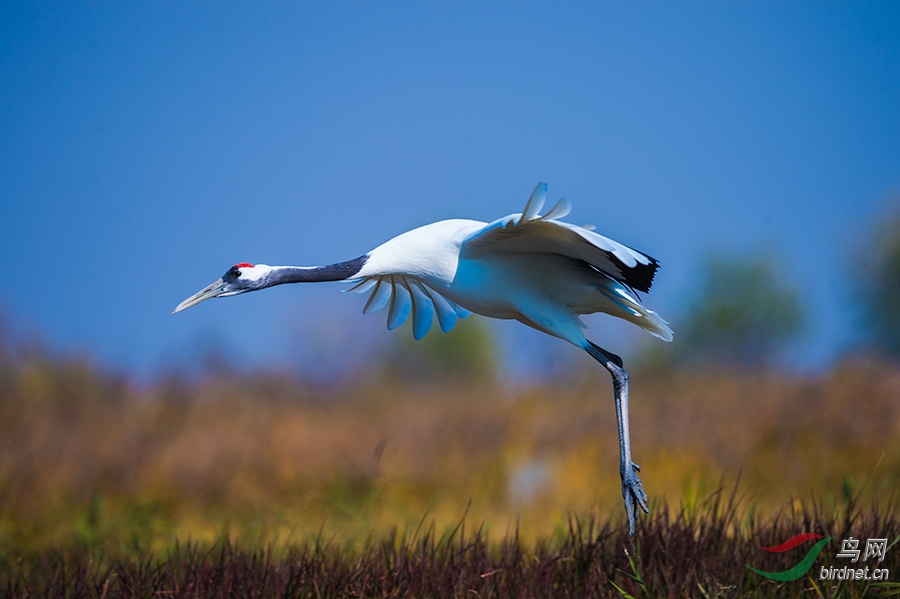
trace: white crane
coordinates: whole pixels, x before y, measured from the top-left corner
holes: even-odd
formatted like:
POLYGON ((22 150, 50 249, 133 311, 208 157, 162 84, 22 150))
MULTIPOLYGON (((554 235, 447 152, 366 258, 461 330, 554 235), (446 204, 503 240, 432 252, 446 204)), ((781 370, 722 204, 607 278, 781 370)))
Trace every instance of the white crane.
POLYGON ((647 496, 636 473, 641 469, 631 459, 628 411, 628 375, 620 358, 586 339, 579 315, 602 312, 630 321, 665 341, 672 341, 672 331, 660 316, 640 304, 633 291, 649 292, 658 264, 657 260, 585 228, 560 221, 572 208, 565 197, 543 216, 539 214, 546 199, 547 183, 539 182, 521 214, 513 214, 490 223, 462 219, 444 220, 403 233, 359 258, 326 266, 304 267, 240 263, 230 268, 223 277, 179 304, 173 312, 178 312, 209 298, 231 296, 287 283, 338 281, 355 284, 347 291, 370 292, 364 314, 388 308, 388 330, 401 326, 411 314, 415 339, 420 339, 429 332, 435 315, 443 332, 450 332, 457 320, 474 312, 492 318, 513 319, 582 348, 609 371, 613 379, 620 452, 620 473, 630 536, 633 532, 638 506, 648 513, 647 496))

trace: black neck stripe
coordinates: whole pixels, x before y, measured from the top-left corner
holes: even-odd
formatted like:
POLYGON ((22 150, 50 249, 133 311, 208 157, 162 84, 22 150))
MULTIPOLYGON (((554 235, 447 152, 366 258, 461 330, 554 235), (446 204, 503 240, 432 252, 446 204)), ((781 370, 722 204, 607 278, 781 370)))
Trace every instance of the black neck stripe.
POLYGON ((286 267, 273 271, 266 279, 266 286, 270 286, 288 283, 315 282, 341 281, 351 278, 359 272, 368 260, 368 253, 355 259, 330 265, 309 268, 295 267, 286 267))

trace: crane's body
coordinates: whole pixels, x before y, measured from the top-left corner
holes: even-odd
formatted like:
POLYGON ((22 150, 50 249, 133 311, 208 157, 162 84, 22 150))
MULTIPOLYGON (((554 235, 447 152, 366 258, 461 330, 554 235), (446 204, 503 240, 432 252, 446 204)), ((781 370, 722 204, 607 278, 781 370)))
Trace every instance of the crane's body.
POLYGON ((564 198, 544 216, 539 215, 546 195, 547 183, 538 184, 524 211, 490 223, 460 219, 440 221, 401 234, 357 259, 320 267, 278 267, 240 263, 230 268, 222 278, 178 305, 175 313, 209 298, 235 295, 286 283, 333 281, 354 283, 348 291, 370 294, 363 312, 368 313, 388 308, 388 329, 399 327, 411 316, 416 340, 427 334, 436 318, 442 331, 449 332, 458 320, 473 312, 490 318, 513 319, 582 348, 607 368, 613 377, 620 445, 620 467, 630 535, 633 531, 636 506, 647 511, 646 496, 635 473, 639 468, 631 462, 628 423, 628 377, 619 358, 588 341, 579 315, 602 312, 630 321, 667 342, 673 335, 665 321, 634 298, 633 290, 648 292, 659 264, 655 259, 584 228, 557 220, 569 213, 570 203, 564 198))
MULTIPOLYGON (((569 255, 544 251, 513 239, 484 241, 479 238, 492 227, 501 232, 515 231, 518 215, 513 214, 492 224, 472 220, 452 219, 423 226, 395 237, 368 254, 368 260, 355 277, 382 285, 391 284, 389 277, 398 277, 392 293, 416 292, 415 285, 437 293, 466 311, 497 319, 514 319, 583 348, 587 345, 579 315, 602 312, 628 320, 663 338, 671 339, 671 333, 654 312, 645 309, 633 298, 624 285, 584 261, 569 255)), ((428 305, 412 302, 413 317, 422 316, 417 322, 431 323, 428 305)), ((427 332, 428 326, 421 324, 413 332, 419 338, 427 332)), ((549 245, 552 238, 541 236, 533 245, 549 245)), ((545 221, 548 228, 560 228, 560 223, 545 221)), ((357 290, 367 291, 371 286, 362 285, 357 290)))

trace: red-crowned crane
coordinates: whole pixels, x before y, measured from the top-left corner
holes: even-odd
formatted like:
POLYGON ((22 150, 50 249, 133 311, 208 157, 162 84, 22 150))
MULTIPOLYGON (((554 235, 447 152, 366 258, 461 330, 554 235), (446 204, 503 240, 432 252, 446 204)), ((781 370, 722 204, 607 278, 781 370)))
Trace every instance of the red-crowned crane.
POLYGON ((547 184, 541 181, 535 189, 521 214, 513 214, 490 223, 462 219, 444 220, 403 233, 359 258, 326 266, 306 267, 237 263, 221 278, 176 306, 176 313, 209 298, 231 296, 287 283, 337 281, 354 284, 348 291, 370 293, 364 314, 388 308, 388 329, 396 329, 411 315, 416 340, 428 333, 436 314, 440 328, 448 333, 458 320, 474 312, 492 318, 513 319, 582 348, 608 370, 613 380, 620 451, 620 471, 629 531, 633 535, 638 506, 648 513, 647 496, 636 473, 641 470, 631 457, 628 411, 628 375, 620 358, 586 339, 579 315, 602 312, 624 319, 669 342, 674 335, 662 317, 640 305, 633 291, 649 292, 658 264, 657 260, 583 227, 559 221, 570 212, 571 203, 564 197, 547 214, 539 215, 547 195, 547 184))

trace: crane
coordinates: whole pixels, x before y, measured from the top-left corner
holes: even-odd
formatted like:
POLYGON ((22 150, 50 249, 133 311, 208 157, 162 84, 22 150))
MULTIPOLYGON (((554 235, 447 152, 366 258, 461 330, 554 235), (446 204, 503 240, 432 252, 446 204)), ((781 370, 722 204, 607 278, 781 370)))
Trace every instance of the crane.
POLYGON ((656 259, 594 232, 590 226, 581 227, 559 220, 569 213, 572 205, 566 197, 541 216, 549 185, 543 181, 537 185, 522 213, 509 215, 490 223, 461 219, 444 220, 405 232, 358 258, 325 266, 307 267, 236 263, 218 280, 180 303, 174 314, 210 298, 232 296, 288 283, 333 281, 353 284, 347 291, 370 294, 362 312, 369 313, 387 308, 389 331, 401 326, 411 315, 414 338, 420 339, 428 333, 436 316, 441 331, 449 332, 459 319, 474 313, 493 318, 512 319, 583 349, 610 373, 613 383, 620 453, 620 472, 629 533, 633 535, 638 508, 649 514, 647 496, 637 475, 641 468, 632 461, 628 409, 629 376, 620 357, 587 340, 580 315, 601 312, 632 322, 660 339, 671 341, 674 335, 665 320, 639 303, 635 292, 648 292, 659 265, 656 259))

